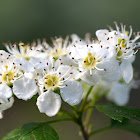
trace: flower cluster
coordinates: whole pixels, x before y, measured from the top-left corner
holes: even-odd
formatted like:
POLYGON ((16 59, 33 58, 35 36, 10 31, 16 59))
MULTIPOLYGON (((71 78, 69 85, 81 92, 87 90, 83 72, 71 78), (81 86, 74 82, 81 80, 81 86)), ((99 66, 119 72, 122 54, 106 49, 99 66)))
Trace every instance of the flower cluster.
POLYGON ((140 37, 139 33, 135 34, 132 40, 132 28, 130 25, 130 32, 126 31, 125 25, 121 24, 121 29, 115 21, 116 28, 115 30, 109 26, 109 30, 106 29, 98 30, 96 32, 97 39, 91 39, 90 34, 86 34, 85 39, 82 39, 75 34, 68 36, 64 39, 60 37, 58 38, 52 38, 52 43, 47 43, 46 40, 41 41, 41 40, 34 41, 32 44, 16 43, 15 44, 7 43, 4 44, 8 52, 1 50, 0 53, 0 116, 2 119, 3 111, 9 108, 13 105, 14 100, 14 96, 20 99, 25 100, 31 99, 34 95, 38 98, 36 104, 40 112, 44 113, 49 116, 53 116, 57 114, 61 106, 62 100, 72 106, 79 104, 85 94, 84 94, 88 86, 94 86, 93 91, 90 97, 93 98, 95 92, 99 96, 105 95, 109 100, 119 105, 125 105, 128 101, 129 97, 130 89, 134 87, 139 83, 133 80, 133 69, 132 64, 135 59, 135 55, 138 51, 139 43, 135 43, 140 37))

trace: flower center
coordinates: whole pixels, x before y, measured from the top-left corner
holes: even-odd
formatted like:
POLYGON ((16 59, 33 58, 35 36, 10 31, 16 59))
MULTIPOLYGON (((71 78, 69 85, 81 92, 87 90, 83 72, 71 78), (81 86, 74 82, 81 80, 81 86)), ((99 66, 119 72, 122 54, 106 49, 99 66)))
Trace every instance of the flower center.
POLYGON ((29 61, 30 59, 30 58, 27 54, 28 49, 28 45, 24 45, 24 43, 19 43, 20 49, 20 54, 14 56, 17 58, 22 58, 22 57, 29 61))
POLYGON ((14 79, 15 73, 11 71, 7 71, 7 70, 8 66, 5 66, 6 70, 6 71, 3 75, 2 73, 2 81, 8 85, 10 85, 8 86, 12 85, 12 82, 10 82, 14 79))
POLYGON ((122 56, 123 52, 119 47, 117 49, 116 47, 117 57, 118 57, 122 56))
POLYGON ((48 75, 45 77, 46 81, 45 79, 46 88, 49 89, 53 89, 58 87, 60 83, 60 79, 59 76, 53 75, 48 75))
POLYGON ((94 68, 96 66, 97 62, 97 58, 93 55, 90 53, 88 53, 87 57, 83 60, 83 64, 84 68, 89 69, 94 68))
POLYGON ((121 38, 119 38, 118 41, 119 46, 122 47, 126 47, 127 43, 126 45, 126 40, 121 38))
POLYGON ((51 51, 51 55, 57 60, 60 56, 63 56, 67 54, 67 50, 65 49, 57 48, 59 49, 53 49, 55 50, 51 51))
MULTIPOLYGON (((127 46, 126 40, 121 38, 118 39, 118 45, 120 45, 116 48, 117 56, 118 57, 122 56, 124 48, 127 46)), ((117 59, 118 59, 118 58, 117 57, 117 59)))

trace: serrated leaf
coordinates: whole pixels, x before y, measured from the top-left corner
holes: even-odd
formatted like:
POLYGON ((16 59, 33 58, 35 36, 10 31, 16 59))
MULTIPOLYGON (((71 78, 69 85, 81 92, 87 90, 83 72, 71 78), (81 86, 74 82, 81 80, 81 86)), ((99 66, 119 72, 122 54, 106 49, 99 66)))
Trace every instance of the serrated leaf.
POLYGON ((122 122, 123 119, 126 118, 135 120, 140 121, 140 109, 130 108, 126 107, 122 107, 114 105, 97 105, 96 108, 100 111, 104 113, 106 115, 115 120, 119 120, 117 121, 122 122))
POLYGON ((140 124, 131 123, 131 122, 127 120, 123 120, 123 122, 121 123, 117 121, 113 120, 112 122, 112 126, 115 128, 116 128, 128 131, 133 133, 140 137, 140 124))
POLYGON ((59 140, 59 138, 55 130, 49 125, 47 124, 49 123, 31 123, 27 124, 23 125, 25 126, 18 128, 20 129, 16 129, 11 132, 6 136, 1 139, 2 140, 59 140))

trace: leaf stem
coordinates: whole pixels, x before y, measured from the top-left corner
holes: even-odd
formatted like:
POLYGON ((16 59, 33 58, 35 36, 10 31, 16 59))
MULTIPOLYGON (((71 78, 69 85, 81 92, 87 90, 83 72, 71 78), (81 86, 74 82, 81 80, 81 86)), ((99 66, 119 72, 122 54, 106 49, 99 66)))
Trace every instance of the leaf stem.
POLYGON ((52 124, 53 123, 66 121, 74 121, 74 120, 69 118, 65 118, 63 119, 59 119, 46 122, 50 124, 51 123, 52 124))
POLYGON ((85 105, 89 95, 91 92, 93 88, 93 86, 91 86, 88 91, 85 98, 84 99, 81 106, 80 111, 82 111, 85 105))

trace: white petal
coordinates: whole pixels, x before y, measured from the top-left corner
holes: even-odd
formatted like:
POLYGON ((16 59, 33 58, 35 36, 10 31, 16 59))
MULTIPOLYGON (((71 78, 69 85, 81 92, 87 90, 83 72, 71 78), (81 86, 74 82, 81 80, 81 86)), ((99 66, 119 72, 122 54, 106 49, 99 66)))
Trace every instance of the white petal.
POLYGON ((0 91, 6 98, 10 98, 12 95, 12 91, 10 87, 8 85, 4 84, 0 84, 0 91))
POLYGON ((19 65, 20 68, 26 72, 34 72, 34 68, 32 64, 33 63, 31 63, 25 59, 23 58, 18 58, 20 59, 16 59, 14 60, 15 64, 19 65))
POLYGON ((51 61, 49 59, 37 58, 31 58, 31 60, 30 60, 33 65, 36 69, 45 69, 43 68, 50 69, 48 68, 52 67, 51 61))
POLYGON ((120 66, 120 68, 122 76, 126 83, 128 83, 132 80, 133 76, 133 69, 132 65, 129 60, 123 60, 120 66))
POLYGON ((36 84, 35 81, 32 80, 28 78, 24 77, 23 77, 20 79, 16 80, 13 84, 13 90, 14 94, 18 97, 17 98, 25 100, 31 99, 32 97, 33 96, 37 93, 38 89, 36 84))
POLYGON ((102 30, 97 30, 96 33, 96 35, 99 41, 101 41, 101 43, 106 44, 107 43, 107 39, 109 31, 105 29, 100 29, 102 30))
POLYGON ((71 35, 72 43, 76 44, 76 42, 79 44, 85 45, 87 43, 85 41, 81 39, 78 35, 74 34, 71 35))
POLYGON ((110 59, 106 61, 105 61, 101 64, 97 66, 101 69, 106 69, 106 71, 98 71, 98 72, 103 80, 108 81, 114 81, 119 80, 120 76, 120 73, 119 64, 117 60, 112 58, 113 59, 110 59))
POLYGON ((12 106, 14 102, 14 98, 12 96, 9 100, 9 102, 4 103, 0 104, 0 112, 4 111, 5 110, 6 110, 12 106))
POLYGON ((81 79, 85 82, 90 85, 95 85, 99 80, 99 76, 96 72, 96 70, 92 70, 92 75, 90 75, 90 71, 83 72, 81 75, 81 79))
POLYGON ((114 31, 109 32, 108 37, 109 37, 109 41, 108 39, 110 45, 111 45, 115 48, 114 46, 117 44, 118 44, 118 38, 119 38, 117 34, 116 36, 117 31, 114 30, 114 31))
POLYGON ((129 58, 129 60, 132 64, 135 60, 136 58, 136 55, 133 55, 133 56, 129 58))
POLYGON ((112 86, 112 88, 109 94, 107 94, 107 98, 112 101, 116 103, 117 105, 122 106, 126 105, 128 103, 130 92, 130 88, 125 84, 115 82, 112 86))
POLYGON ((3 117, 3 115, 1 111, 0 113, 0 119, 4 118, 3 117))
POLYGON ((51 116, 55 116, 58 112, 61 106, 61 100, 60 96, 52 91, 46 91, 48 92, 40 93, 42 94, 38 97, 37 102, 38 103, 36 103, 41 113, 45 113, 47 115, 51 117, 51 116))
POLYGON ((8 102, 8 98, 6 98, 6 97, 1 91, 0 93, 0 103, 2 104, 3 103, 7 103, 8 102))
POLYGON ((83 93, 83 89, 80 83, 76 81, 72 81, 74 80, 70 81, 65 82, 65 83, 67 86, 63 88, 60 89, 60 92, 62 97, 64 101, 73 106, 74 105, 78 104, 78 102, 79 104, 82 98, 83 93))
POLYGON ((80 76, 79 72, 76 68, 65 65, 60 65, 57 70, 57 72, 60 76, 62 78, 67 79, 65 78, 74 79, 79 79, 79 75, 80 76))
POLYGON ((57 60, 56 63, 60 63, 58 64, 62 63, 64 65, 73 66, 78 67, 78 63, 77 65, 73 59, 69 59, 71 58, 67 56, 62 56, 64 57, 60 57, 60 60, 57 60), (57 61, 58 61, 59 62, 57 62, 57 61))

